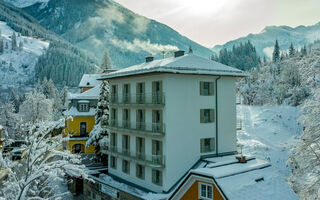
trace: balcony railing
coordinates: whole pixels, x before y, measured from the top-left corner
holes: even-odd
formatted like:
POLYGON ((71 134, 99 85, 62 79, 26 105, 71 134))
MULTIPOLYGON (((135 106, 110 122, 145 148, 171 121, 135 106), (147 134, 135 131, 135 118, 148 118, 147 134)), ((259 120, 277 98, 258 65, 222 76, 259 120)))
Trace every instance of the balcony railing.
POLYGON ((164 156, 162 155, 150 155, 138 152, 134 152, 127 149, 120 148, 115 146, 109 146, 109 148, 107 151, 112 154, 116 154, 122 156, 142 162, 145 164, 151 165, 154 167, 163 167, 164 165, 164 156))
POLYGON ((161 123, 151 123, 141 122, 131 123, 131 122, 127 120, 124 120, 120 121, 111 119, 109 123, 109 128, 116 129, 120 129, 124 131, 135 132, 139 133, 154 134, 164 135, 165 133, 165 124, 161 123))
POLYGON ((165 96, 163 92, 155 92, 153 93, 145 93, 129 94, 125 94, 120 96, 120 99, 118 95, 119 94, 111 94, 110 99, 110 104, 115 105, 158 105, 160 106, 165 104, 165 96))

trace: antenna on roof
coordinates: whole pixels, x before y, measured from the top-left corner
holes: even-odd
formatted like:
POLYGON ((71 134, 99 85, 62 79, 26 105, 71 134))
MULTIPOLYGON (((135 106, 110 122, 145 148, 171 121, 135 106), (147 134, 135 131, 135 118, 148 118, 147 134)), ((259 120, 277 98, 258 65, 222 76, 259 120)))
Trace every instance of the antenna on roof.
POLYGON ((187 53, 192 54, 193 52, 193 50, 191 46, 189 46, 189 52, 187 53))

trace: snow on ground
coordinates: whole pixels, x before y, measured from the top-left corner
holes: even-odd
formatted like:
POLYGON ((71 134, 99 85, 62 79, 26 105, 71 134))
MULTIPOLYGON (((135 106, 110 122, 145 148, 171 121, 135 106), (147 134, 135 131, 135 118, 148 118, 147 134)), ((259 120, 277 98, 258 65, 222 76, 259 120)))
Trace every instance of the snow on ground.
POLYGON ((302 131, 302 128, 298 121, 299 115, 299 108, 287 106, 247 106, 241 105, 237 107, 237 118, 242 120, 242 130, 237 132, 238 144, 243 145, 243 153, 252 155, 259 158, 269 160, 271 164, 277 168, 284 177, 288 177, 291 173, 289 168, 286 163, 288 159, 288 155, 291 147, 297 140, 299 135, 302 131))
MULTIPOLYGON (((35 66, 37 62, 39 56, 43 54, 45 50, 49 47, 49 42, 38 39, 31 37, 19 36, 20 34, 11 29, 5 22, 0 21, 0 27, 1 33, 0 40, 4 40, 4 45, 9 47, 4 49, 4 53, 0 55, 0 94, 7 94, 10 88, 23 90, 27 88, 30 84, 34 82, 35 70, 35 66), (17 46, 21 41, 23 44, 23 49, 14 51, 12 50, 11 39, 13 32, 15 32, 17 40, 17 46)), ((0 96, 0 98, 7 98, 2 96, 0 96)))

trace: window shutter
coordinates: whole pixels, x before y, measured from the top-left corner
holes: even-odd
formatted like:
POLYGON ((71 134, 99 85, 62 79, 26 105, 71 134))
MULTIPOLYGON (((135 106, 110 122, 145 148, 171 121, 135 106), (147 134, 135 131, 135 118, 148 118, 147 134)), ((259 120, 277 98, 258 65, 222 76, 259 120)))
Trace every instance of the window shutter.
POLYGON ((201 109, 200 112, 200 123, 204 123, 204 109, 201 109))
POLYGON ((152 171, 152 182, 155 183, 156 183, 156 174, 154 168, 152 171))
POLYGON ((214 109, 210 109, 210 122, 214 122, 214 109))
MULTIPOLYGON (((139 116, 140 118, 139 114, 139 110, 137 108, 136 113, 136 122, 140 122, 139 119, 140 121, 139 116)), ((138 125, 138 124, 137 123, 137 125, 138 125)))
POLYGON ((143 119, 142 122, 145 122, 145 110, 142 110, 143 119))
POLYGON ((200 82, 200 95, 204 95, 204 82, 200 82))
POLYGON ((215 83, 211 82, 209 84, 209 95, 214 95, 214 84, 215 83))
POLYGON ((124 150, 126 145, 125 144, 125 135, 123 135, 122 138, 122 149, 124 150))

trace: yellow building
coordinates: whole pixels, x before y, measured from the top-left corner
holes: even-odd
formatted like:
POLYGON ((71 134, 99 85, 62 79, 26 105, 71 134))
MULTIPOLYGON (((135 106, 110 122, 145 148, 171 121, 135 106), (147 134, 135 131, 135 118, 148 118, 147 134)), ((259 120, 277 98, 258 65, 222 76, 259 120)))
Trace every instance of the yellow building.
POLYGON ((89 138, 90 133, 95 125, 95 112, 99 96, 100 86, 100 81, 95 80, 101 75, 95 74, 90 75, 84 75, 79 85, 81 93, 77 94, 72 94, 69 96, 70 106, 69 110, 65 111, 64 113, 66 117, 65 134, 70 137, 67 143, 67 147, 71 152, 76 153, 81 153, 90 154, 95 153, 95 146, 91 145, 86 147, 86 143, 89 138), (89 87, 83 87, 87 85, 89 87))

